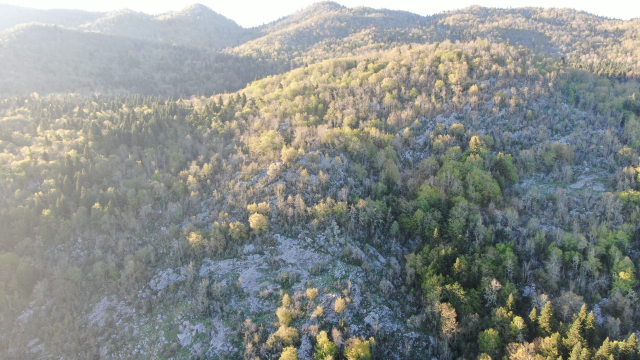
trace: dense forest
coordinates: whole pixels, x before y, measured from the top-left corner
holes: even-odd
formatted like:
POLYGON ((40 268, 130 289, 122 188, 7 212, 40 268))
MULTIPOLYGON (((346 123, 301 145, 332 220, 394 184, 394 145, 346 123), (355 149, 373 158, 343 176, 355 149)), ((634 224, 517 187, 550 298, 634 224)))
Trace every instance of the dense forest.
POLYGON ((640 302, 637 276, 640 259, 640 22, 607 19, 568 9, 491 9, 476 7, 425 17, 404 12, 346 7, 324 1, 273 23, 246 30, 201 5, 156 17, 124 11, 110 14, 44 12, 11 7, 15 24, 0 15, 0 58, 5 65, 0 73, 0 205, 0 357, 11 359, 53 358, 86 359, 351 359, 640 359, 640 302), (204 17, 204 22, 183 20, 188 16, 204 17), (136 33, 136 25, 156 30, 136 33))

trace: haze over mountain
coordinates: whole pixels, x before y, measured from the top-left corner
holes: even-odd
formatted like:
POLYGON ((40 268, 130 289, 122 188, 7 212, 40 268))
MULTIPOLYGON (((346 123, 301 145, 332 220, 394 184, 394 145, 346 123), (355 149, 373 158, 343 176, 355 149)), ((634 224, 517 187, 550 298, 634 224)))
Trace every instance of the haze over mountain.
POLYGON ((166 44, 160 41, 148 41, 125 37, 82 31, 61 27, 31 23, 0 34, 0 61, 4 64, 0 69, 0 75, 3 79, 0 85, 0 93, 27 93, 36 92, 44 94, 55 92, 127 92, 147 94, 161 94, 165 96, 179 96, 183 94, 222 92, 242 88, 259 74, 270 74, 278 71, 280 67, 273 61, 265 61, 244 56, 219 52, 210 49, 166 44))
POLYGON ((635 76, 639 70, 638 20, 626 21, 611 20, 568 9, 548 10, 531 8, 525 9, 494 10, 476 7, 425 17, 405 12, 372 9, 362 7, 351 9, 332 2, 321 2, 270 24, 247 30, 202 5, 195 4, 182 10, 155 16, 124 10, 105 14, 60 10, 33 10, 4 5, 0 14, 0 28, 4 28, 0 58, 7 59, 2 70, 6 79, 0 87, 0 93, 103 91, 126 91, 145 94, 159 93, 174 95, 166 89, 174 86, 168 78, 148 80, 157 77, 157 64, 163 57, 172 58, 172 46, 179 46, 191 54, 182 61, 170 61, 172 79, 186 84, 183 88, 187 95, 200 91, 211 92, 235 91, 243 87, 247 81, 288 70, 324 59, 365 53, 409 43, 419 44, 448 41, 470 41, 480 37, 492 42, 508 42, 591 69, 595 72, 614 71, 611 75, 618 77, 635 76), (211 61, 219 53, 233 54, 249 62, 270 62, 269 66, 253 65, 240 72, 223 67, 213 71, 219 79, 213 85, 210 78, 199 79, 190 67, 203 66, 185 62, 188 57, 201 64, 211 61), (61 46, 41 47, 37 38, 41 32, 37 26, 9 29, 17 24, 33 22, 64 26, 68 31, 57 31, 55 43, 59 41, 61 46), (103 70, 104 66, 116 68, 119 75, 112 76, 103 70), (138 39, 138 48, 124 46, 131 41, 119 38, 138 39), (121 65, 125 59, 132 59, 133 68, 121 65), (38 86, 22 79, 39 79, 38 86), (34 65, 46 58, 46 65, 34 65), (87 51, 73 51, 74 46, 87 51), (117 36, 113 40, 102 35, 117 36), (139 84, 131 84, 133 77, 139 84), (18 47, 20 56, 14 56, 18 47), (143 58, 150 61, 136 62, 143 58))
POLYGON ((94 12, 90 12, 79 10, 43 10, 27 8, 12 5, 0 4, 0 31, 6 30, 16 26, 16 25, 34 22, 49 24, 56 24, 62 26, 73 27, 77 27, 83 24, 95 21, 105 14, 94 12))
POLYGON ((109 13, 93 22, 84 24, 79 29, 89 31, 138 39, 185 46, 211 48, 221 48, 238 44, 245 35, 247 31, 234 22, 200 4, 195 4, 182 10, 157 16, 153 16, 126 10, 109 13))
POLYGON ((640 360, 640 282, 640 21, 612 20, 569 9, 495 9, 475 7, 430 16, 321 2, 264 26, 247 29, 201 5, 155 16, 125 10, 108 13, 33 10, 0 5, 0 168, 0 359, 243 359, 247 360, 528 359, 640 360))

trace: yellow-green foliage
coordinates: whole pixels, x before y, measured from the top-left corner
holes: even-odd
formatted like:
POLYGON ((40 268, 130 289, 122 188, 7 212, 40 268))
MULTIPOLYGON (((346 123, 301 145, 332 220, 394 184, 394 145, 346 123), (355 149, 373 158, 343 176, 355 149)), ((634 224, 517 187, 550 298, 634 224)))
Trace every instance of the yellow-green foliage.
POLYGON ((318 305, 311 315, 311 317, 322 317, 324 314, 324 310, 322 306, 318 305))
POLYGON ((274 334, 277 338, 281 339, 284 345, 289 346, 297 342, 299 338, 299 334, 297 329, 291 327, 285 326, 280 326, 274 334))
POLYGON ((291 322, 293 320, 294 314, 293 310, 289 309, 285 307, 280 307, 276 310, 276 314, 278 318, 278 320, 281 326, 288 326, 291 322))
POLYGON ((249 224, 255 235, 256 234, 260 234, 264 232, 268 229, 268 218, 265 216, 259 213, 254 213, 249 216, 249 224))
POLYGON ((306 295, 309 300, 312 301, 316 299, 319 295, 318 289, 316 288, 308 288, 306 291, 306 295))
POLYGON ((292 346, 288 346, 283 349, 283 350, 279 359, 280 360, 298 360, 297 351, 296 353, 296 348, 292 346))
POLYGON ((338 353, 338 348, 334 343, 330 341, 326 332, 325 331, 321 331, 316 338, 316 344, 314 347, 315 350, 314 355, 314 360, 327 360, 334 359, 338 353))
POLYGON ((334 311, 338 314, 342 314, 346 308, 347 306, 345 299, 341 297, 337 298, 334 304, 334 311))
POLYGON ((344 351, 345 357, 349 360, 371 360, 370 340, 363 340, 359 338, 352 338, 347 341, 347 345, 344 351))

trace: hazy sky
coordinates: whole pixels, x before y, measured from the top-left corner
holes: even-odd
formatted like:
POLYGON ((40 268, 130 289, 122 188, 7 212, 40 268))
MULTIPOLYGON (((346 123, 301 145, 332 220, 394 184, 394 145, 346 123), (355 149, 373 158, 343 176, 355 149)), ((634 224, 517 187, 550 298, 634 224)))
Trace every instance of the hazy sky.
MULTIPOLYGON (((0 0, 1 3, 44 9, 58 8, 79 9, 94 11, 108 11, 125 8, 152 14, 157 14, 172 10, 179 10, 195 2, 203 4, 246 27, 261 25, 292 13, 315 2, 311 0, 278 0, 274 1, 260 0, 229 0, 225 1, 213 0, 113 0, 107 1, 67 0, 0 0)), ((640 17, 640 0, 609 0, 605 1, 581 0, 520 0, 516 1, 496 0, 456 0, 440 1, 406 0, 338 0, 336 2, 349 7, 363 5, 376 8, 386 8, 396 10, 404 10, 423 15, 428 15, 444 11, 462 8, 472 5, 480 5, 490 7, 521 7, 525 6, 548 7, 569 7, 612 18, 627 19, 640 17)))

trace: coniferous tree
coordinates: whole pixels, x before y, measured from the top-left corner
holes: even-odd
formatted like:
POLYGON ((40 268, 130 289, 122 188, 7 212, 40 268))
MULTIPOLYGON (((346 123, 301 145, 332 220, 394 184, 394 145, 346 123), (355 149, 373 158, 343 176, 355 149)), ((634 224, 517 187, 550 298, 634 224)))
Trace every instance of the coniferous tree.
POLYGON ((541 336, 550 336, 553 332, 553 327, 552 323, 553 319, 553 311, 552 307, 551 302, 547 302, 544 306, 538 318, 538 331, 541 336))

